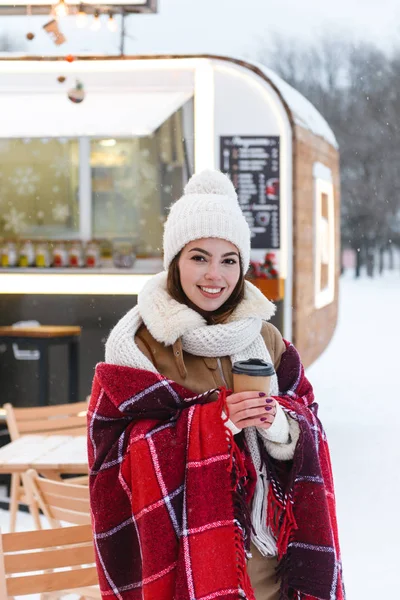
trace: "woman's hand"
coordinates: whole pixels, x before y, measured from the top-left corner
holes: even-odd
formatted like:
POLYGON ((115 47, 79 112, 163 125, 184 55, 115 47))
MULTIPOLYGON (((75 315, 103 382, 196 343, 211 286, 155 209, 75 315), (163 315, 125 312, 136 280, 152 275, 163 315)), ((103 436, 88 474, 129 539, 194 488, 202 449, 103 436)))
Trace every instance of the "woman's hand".
POLYGON ((275 418, 276 412, 276 401, 262 392, 242 392, 234 393, 227 397, 227 403, 229 410, 229 418, 238 428, 242 429, 246 427, 255 426, 265 429, 269 429, 275 418))

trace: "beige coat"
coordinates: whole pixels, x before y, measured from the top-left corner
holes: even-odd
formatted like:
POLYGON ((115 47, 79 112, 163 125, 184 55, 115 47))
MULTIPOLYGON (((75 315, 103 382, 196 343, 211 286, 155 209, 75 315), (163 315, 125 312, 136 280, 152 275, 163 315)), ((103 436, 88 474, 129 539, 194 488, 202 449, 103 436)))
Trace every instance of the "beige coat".
MULTIPOLYGON (((231 362, 229 357, 211 358, 194 356, 183 351, 180 337, 172 346, 166 346, 153 338, 146 327, 142 324, 135 337, 135 342, 140 350, 154 365, 159 373, 198 394, 202 393, 215 387, 225 386, 232 390, 231 362)), ((261 333, 276 369, 278 368, 285 346, 280 333, 271 323, 263 322, 261 333)))

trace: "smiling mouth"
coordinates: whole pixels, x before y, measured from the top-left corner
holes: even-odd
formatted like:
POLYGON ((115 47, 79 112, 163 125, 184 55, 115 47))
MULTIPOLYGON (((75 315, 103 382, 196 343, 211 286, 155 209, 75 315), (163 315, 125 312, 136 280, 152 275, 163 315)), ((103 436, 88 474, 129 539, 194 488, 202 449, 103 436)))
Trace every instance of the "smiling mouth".
POLYGON ((225 288, 218 287, 218 288, 214 287, 198 286, 198 287, 202 293, 202 294, 208 298, 216 298, 220 296, 224 290, 225 288))

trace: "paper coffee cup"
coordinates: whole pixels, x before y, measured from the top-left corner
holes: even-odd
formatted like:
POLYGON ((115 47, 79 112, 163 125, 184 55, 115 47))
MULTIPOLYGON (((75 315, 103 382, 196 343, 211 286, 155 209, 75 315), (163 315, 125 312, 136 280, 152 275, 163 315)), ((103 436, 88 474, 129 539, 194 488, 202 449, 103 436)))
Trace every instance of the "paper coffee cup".
POLYGON ((275 370, 272 364, 260 359, 250 359, 243 361, 235 362, 232 367, 233 381, 233 386, 234 392, 251 391, 263 392, 268 395, 270 391, 270 387, 271 377, 275 374, 275 370))

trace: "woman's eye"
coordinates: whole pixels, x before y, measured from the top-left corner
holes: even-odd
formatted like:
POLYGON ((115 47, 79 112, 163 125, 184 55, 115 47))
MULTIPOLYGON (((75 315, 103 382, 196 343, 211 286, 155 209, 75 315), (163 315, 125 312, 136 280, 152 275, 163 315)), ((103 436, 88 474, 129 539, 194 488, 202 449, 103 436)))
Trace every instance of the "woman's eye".
POLYGON ((229 258, 224 261, 224 263, 231 265, 233 265, 237 264, 235 259, 229 258))
POLYGON ((191 259, 192 260, 199 262, 201 262, 205 260, 205 258, 203 256, 199 255, 194 255, 196 256, 192 256, 191 259))

